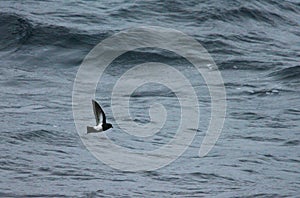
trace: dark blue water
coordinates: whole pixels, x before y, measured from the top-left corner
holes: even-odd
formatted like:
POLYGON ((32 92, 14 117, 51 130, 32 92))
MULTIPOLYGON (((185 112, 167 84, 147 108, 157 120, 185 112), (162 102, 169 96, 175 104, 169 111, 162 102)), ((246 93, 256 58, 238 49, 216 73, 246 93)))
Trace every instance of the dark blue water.
MULTIPOLYGON (((0 1, 0 85, 0 123, 1 127, 0 197, 98 197, 102 196, 121 197, 173 197, 297 197, 300 193, 300 67, 300 2, 296 0, 282 1, 244 1, 240 0, 214 1, 141 0, 87 1, 0 1), (227 97, 227 112, 223 131, 216 145, 206 157, 198 158, 198 151, 208 124, 208 119, 202 120, 195 139, 183 155, 174 162, 158 170, 145 172, 125 172, 111 168, 95 158, 83 145, 75 128, 72 110, 72 95, 73 83, 78 69, 83 59, 92 48, 104 39, 120 31, 144 25, 149 25, 173 28, 191 36, 201 43, 213 57, 221 72, 225 85, 227 97)), ((119 58, 108 72, 110 79, 106 86, 99 87, 101 94, 96 94, 96 98, 104 104, 109 119, 115 122, 109 106, 112 83, 116 81, 120 72, 129 65, 156 60, 163 63, 173 65, 184 70, 186 61, 167 53, 153 50, 146 50, 126 54, 119 58)), ((149 89, 137 91, 132 100, 132 113, 140 123, 148 122, 149 116, 143 107, 154 99, 166 104, 168 111, 177 112, 178 101, 174 99, 174 94, 166 94, 165 90, 150 85, 149 89)), ((127 137, 116 127, 109 135, 117 144, 140 150, 145 145, 156 147, 169 141, 167 133, 149 141, 127 137)), ((210 98, 207 89, 203 88, 199 99, 201 111, 204 118, 210 115, 210 98)), ((200 87, 204 87, 204 82, 200 80, 200 87)))

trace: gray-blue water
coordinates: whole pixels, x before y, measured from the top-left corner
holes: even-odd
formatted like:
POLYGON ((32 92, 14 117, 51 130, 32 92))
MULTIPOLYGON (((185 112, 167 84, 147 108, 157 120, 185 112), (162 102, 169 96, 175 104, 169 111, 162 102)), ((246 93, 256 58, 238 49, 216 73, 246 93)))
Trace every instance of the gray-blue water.
MULTIPOLYGON (((72 1, 2 1, 0 3, 0 99, 0 139, 1 143, 0 176, 0 197, 99 197, 104 196, 121 197, 297 197, 300 193, 300 62, 300 2, 296 0, 276 1, 271 0, 259 1, 225 0, 217 1, 191 0, 187 1, 172 0, 160 1, 156 0, 72 1), (198 40, 211 54, 219 68, 224 80, 227 96, 227 115, 222 133, 216 145, 206 157, 198 158, 198 151, 208 124, 207 118, 210 114, 210 97, 202 79, 199 78, 199 101, 203 119, 193 142, 182 156, 168 166, 154 171, 142 172, 124 172, 111 168, 95 158, 83 145, 76 131, 72 111, 72 95, 73 83, 80 64, 89 51, 102 40, 120 31, 143 25, 148 25, 172 28, 183 32, 198 40)), ((96 97, 104 106, 109 120, 115 123, 110 108, 111 87, 126 66, 155 60, 167 64, 173 65, 183 70, 187 65, 186 61, 169 54, 153 50, 123 54, 107 73, 111 80, 106 84, 100 84, 96 97)), ((131 101, 132 107, 131 112, 138 122, 144 123, 150 118, 144 107, 150 105, 153 100, 162 102, 170 112, 178 112, 178 103, 173 94, 166 94, 164 90, 150 84, 150 88, 138 91, 131 101)), ((170 140, 168 132, 150 141, 133 138, 125 135, 116 127, 107 133, 116 143, 134 149, 142 149, 143 145, 158 146, 170 140)), ((192 82, 198 81, 191 74, 192 82)))

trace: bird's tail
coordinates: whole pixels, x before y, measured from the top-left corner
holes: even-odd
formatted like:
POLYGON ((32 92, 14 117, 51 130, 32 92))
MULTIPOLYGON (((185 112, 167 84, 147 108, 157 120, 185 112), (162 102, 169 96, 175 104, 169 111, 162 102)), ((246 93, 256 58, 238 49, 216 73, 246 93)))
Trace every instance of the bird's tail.
POLYGON ((87 126, 87 133, 93 133, 97 132, 94 128, 94 127, 87 126))

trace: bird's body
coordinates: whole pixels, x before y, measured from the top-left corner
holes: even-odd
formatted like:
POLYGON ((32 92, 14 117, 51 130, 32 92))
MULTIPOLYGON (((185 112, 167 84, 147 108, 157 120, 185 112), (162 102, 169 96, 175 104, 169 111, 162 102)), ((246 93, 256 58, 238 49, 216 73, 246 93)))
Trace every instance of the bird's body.
POLYGON ((96 126, 92 126, 94 127, 87 126, 87 133, 93 133, 102 132, 107 130, 111 128, 113 128, 111 123, 106 123, 106 117, 104 112, 100 105, 94 100, 92 100, 93 108, 94 113, 96 121, 96 126), (102 118, 102 122, 100 122, 100 118, 102 118))
POLYGON ((99 125, 91 127, 89 126, 87 126, 87 133, 92 133, 103 132, 103 129, 102 124, 99 124, 99 125))

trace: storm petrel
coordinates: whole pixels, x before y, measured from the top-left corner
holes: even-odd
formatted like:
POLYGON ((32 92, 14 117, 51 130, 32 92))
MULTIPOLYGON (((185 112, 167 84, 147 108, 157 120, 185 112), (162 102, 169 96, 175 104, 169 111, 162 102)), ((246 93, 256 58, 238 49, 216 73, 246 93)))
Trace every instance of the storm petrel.
POLYGON ((104 112, 100 105, 94 100, 92 100, 93 109, 96 121, 96 126, 90 127, 91 126, 87 126, 87 133, 95 133, 105 131, 113 127, 111 123, 106 123, 106 117, 104 112), (100 122, 100 118, 102 118, 102 122, 100 122))

